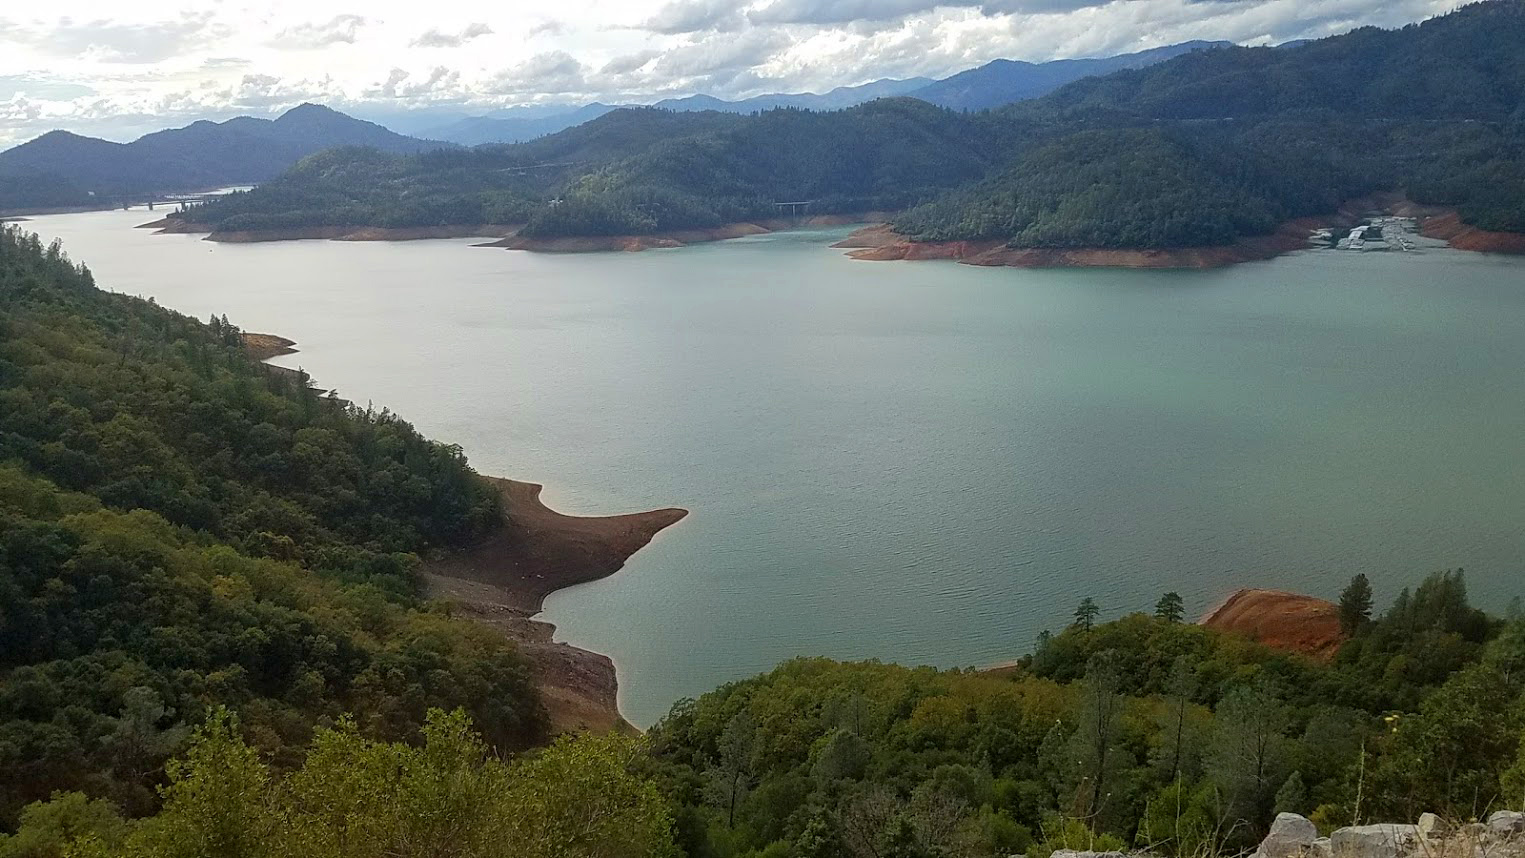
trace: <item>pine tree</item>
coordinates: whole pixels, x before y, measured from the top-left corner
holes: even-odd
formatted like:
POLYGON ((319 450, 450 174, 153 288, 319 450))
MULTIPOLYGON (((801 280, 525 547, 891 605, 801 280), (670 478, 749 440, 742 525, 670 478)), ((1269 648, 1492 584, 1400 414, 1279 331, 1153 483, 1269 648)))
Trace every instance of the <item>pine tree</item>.
POLYGON ((1179 593, 1172 591, 1163 595, 1156 604, 1155 609, 1156 618, 1169 623, 1180 623, 1184 616, 1184 602, 1179 593))
POLYGON ((1364 574, 1356 574, 1339 597, 1339 617, 1341 629, 1346 635, 1353 635, 1358 631, 1370 620, 1372 609, 1372 591, 1368 580, 1364 574))
POLYGON ((1091 630, 1099 614, 1099 608, 1092 597, 1086 596, 1079 604, 1074 614, 1074 625, 1086 631, 1091 630))

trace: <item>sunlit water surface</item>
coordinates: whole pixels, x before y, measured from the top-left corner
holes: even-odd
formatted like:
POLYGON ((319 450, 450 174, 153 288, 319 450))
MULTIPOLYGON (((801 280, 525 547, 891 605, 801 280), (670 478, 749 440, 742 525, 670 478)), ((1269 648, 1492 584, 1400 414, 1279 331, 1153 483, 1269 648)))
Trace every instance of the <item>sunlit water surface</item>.
POLYGON ((839 232, 779 234, 664 252, 555 256, 472 248, 470 242, 220 244, 129 229, 148 215, 118 212, 41 217, 29 224, 93 267, 101 286, 298 340, 301 352, 278 362, 305 368, 345 397, 397 409, 430 436, 461 444, 480 471, 545 483, 548 503, 570 513, 608 513, 679 504, 693 512, 609 579, 553 595, 545 612, 564 640, 612 655, 619 667, 626 716, 650 725, 676 701, 802 653, 950 666, 992 663, 1027 652, 1038 630, 1060 626, 1082 595, 1094 596, 1108 616, 1150 607, 1161 592, 1178 589, 1196 611, 1241 586, 1280 587, 1332 597, 1354 572, 1367 573, 1383 601, 1436 569, 1466 566, 1477 602, 1497 609, 1520 589, 1525 537, 1525 261, 1430 248, 1422 254, 1309 252, 1213 272, 982 269, 948 263, 858 263, 827 246, 839 232))

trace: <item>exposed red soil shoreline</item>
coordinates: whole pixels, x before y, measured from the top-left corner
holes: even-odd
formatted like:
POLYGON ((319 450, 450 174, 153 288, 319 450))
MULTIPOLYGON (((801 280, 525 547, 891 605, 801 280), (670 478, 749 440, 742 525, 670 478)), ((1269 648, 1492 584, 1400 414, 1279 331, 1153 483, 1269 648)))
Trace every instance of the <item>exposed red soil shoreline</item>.
POLYGON ((1198 621, 1205 627, 1246 637, 1271 648, 1300 653, 1324 660, 1332 659, 1345 637, 1340 627, 1338 606, 1330 602, 1301 594, 1269 589, 1240 589, 1198 621))
POLYGON ((137 226, 138 229, 154 229, 156 234, 206 234, 204 240, 222 243, 252 243, 301 240, 368 241, 402 241, 455 238, 500 238, 516 233, 520 225, 481 224, 391 228, 359 226, 328 226, 242 231, 216 231, 210 226, 176 218, 164 218, 137 226))
POLYGON ((1464 224, 1456 212, 1446 212, 1425 219, 1421 226, 1421 234, 1433 238, 1446 240, 1451 247, 1471 251, 1513 254, 1525 254, 1525 234, 1490 231, 1464 224))
POLYGON ((302 240, 371 241, 401 241, 450 238, 488 238, 496 240, 478 246, 552 253, 635 252, 649 249, 672 248, 799 228, 839 226, 883 220, 890 215, 885 212, 766 219, 702 229, 679 230, 656 234, 615 236, 577 236, 533 238, 516 235, 523 225, 467 225, 390 228, 351 226, 330 226, 244 231, 218 231, 209 225, 168 217, 142 224, 136 228, 155 230, 155 234, 205 234, 204 240, 223 243, 248 243, 302 240))
POLYGON ((296 353, 295 341, 271 334, 243 332, 241 338, 245 350, 254 360, 263 362, 274 357, 296 353))
POLYGON ((1052 248, 1009 248, 1002 240, 919 242, 897 232, 887 222, 859 229, 833 247, 849 249, 850 258, 874 261, 944 259, 972 265, 1031 268, 1066 267, 1208 269, 1270 258, 1309 247, 1309 235, 1319 228, 1348 227, 1360 221, 1365 214, 1377 211, 1419 219, 1421 235, 1446 240, 1454 249, 1525 254, 1525 234, 1489 232, 1464 224, 1453 210, 1416 204, 1395 193, 1381 193, 1350 200, 1335 213, 1286 221, 1272 235, 1245 237, 1229 245, 1170 249, 1052 248))
POLYGON ((681 230, 645 235, 603 236, 570 236, 538 238, 514 235, 482 246, 550 253, 636 252, 652 249, 672 248, 794 229, 850 225, 884 219, 889 214, 884 212, 863 213, 767 219, 751 222, 734 223, 712 228, 681 230))
POLYGON ((427 562, 424 571, 432 593, 453 600, 465 614, 495 627, 514 640, 531 665, 556 730, 629 728, 617 710, 617 678, 612 661, 606 656, 553 641, 554 625, 530 619, 541 610, 545 596, 559 589, 604 578, 621 569, 630 556, 650 542, 657 533, 686 517, 686 509, 669 508, 624 515, 588 517, 568 516, 550 509, 540 500, 541 485, 499 478, 486 478, 500 490, 504 509, 504 526, 477 546, 427 562))
MULTIPOLYGON (((634 730, 618 713, 616 668, 608 656, 553 641, 555 626, 532 618, 541 610, 544 598, 558 589, 598 580, 616 572, 659 532, 686 517, 686 509, 669 508, 624 515, 587 517, 569 516, 550 509, 540 499, 542 485, 484 476, 499 491, 503 506, 503 526, 478 545, 425 562, 423 573, 430 596, 451 601, 464 616, 493 627, 512 640, 528 661, 555 731, 634 730)), ((270 334, 246 333, 241 335, 248 355, 260 361, 297 351, 293 340, 270 334)), ((267 364, 272 371, 298 376, 297 371, 267 364)))

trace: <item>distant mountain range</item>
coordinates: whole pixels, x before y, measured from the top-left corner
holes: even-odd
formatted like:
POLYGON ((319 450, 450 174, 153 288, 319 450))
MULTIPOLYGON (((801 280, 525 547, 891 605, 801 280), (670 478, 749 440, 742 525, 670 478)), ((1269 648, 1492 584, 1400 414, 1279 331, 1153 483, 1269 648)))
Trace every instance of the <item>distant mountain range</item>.
MULTIPOLYGON (((767 94, 739 100, 726 100, 702 94, 659 101, 651 107, 682 111, 710 110, 743 114, 784 107, 818 110, 838 110, 881 98, 908 96, 951 109, 987 109, 1043 96, 1066 84, 1085 77, 1148 66, 1193 51, 1229 46, 1233 43, 1197 40, 1123 55, 1036 63, 999 59, 941 80, 925 78, 883 79, 857 86, 839 87, 826 93, 767 94)), ((620 106, 595 102, 587 105, 544 105, 531 108, 516 108, 420 128, 421 136, 467 145, 521 142, 560 131, 602 116, 620 106)))
POLYGON ((999 59, 909 92, 911 96, 943 107, 973 110, 988 109, 1043 96, 1067 84, 1087 77, 1110 74, 1119 70, 1143 68, 1190 52, 1233 46, 1232 42, 1197 40, 1128 54, 1101 58, 1061 60, 1035 64, 1027 62, 999 59))
POLYGON ((184 190, 263 181, 281 173, 306 155, 339 146, 366 146, 394 153, 409 153, 450 145, 399 135, 385 128, 318 105, 303 104, 272 120, 242 117, 219 123, 200 121, 185 127, 151 133, 125 145, 57 130, 0 153, 0 176, 12 180, 1 184, 0 209, 36 205, 85 204, 89 200, 154 191, 184 190), (25 200, 25 185, 35 186, 47 194, 47 202, 25 200))
MULTIPOLYGON (((280 174, 307 155, 338 146, 364 146, 391 153, 412 153, 445 146, 519 142, 544 137, 598 118, 619 107, 597 102, 585 105, 541 105, 506 109, 478 117, 461 117, 433 126, 418 114, 387 114, 387 120, 415 131, 418 136, 405 136, 380 125, 310 103, 296 107, 274 120, 241 117, 218 123, 203 120, 181 128, 152 133, 126 144, 55 131, 0 153, 0 210, 95 205, 107 200, 149 193, 261 182, 280 174)), ((981 110, 1039 97, 1080 78, 1148 66, 1194 51, 1224 46, 1230 43, 1195 41, 1120 56, 1039 63, 999 60, 942 79, 885 79, 823 93, 770 94, 730 101, 702 94, 660 101, 651 107, 675 111, 747 114, 778 108, 839 110, 883 98, 907 96, 952 109, 981 110)))

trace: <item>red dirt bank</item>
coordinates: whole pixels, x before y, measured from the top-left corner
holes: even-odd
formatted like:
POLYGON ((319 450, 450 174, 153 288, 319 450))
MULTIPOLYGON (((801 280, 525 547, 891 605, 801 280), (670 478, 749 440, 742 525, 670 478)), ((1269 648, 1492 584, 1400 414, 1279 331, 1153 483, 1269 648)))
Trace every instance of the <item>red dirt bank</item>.
MULTIPOLYGON (((531 618, 541 610, 544 597, 559 589, 604 578, 622 568, 626 560, 662 530, 686 517, 687 510, 670 508, 623 515, 592 517, 568 516, 547 508, 540 500, 541 485, 488 477, 503 501, 503 526, 480 544, 425 563, 423 571, 430 595, 453 602, 463 615, 494 628, 511 639, 528 662, 556 732, 589 730, 632 729, 618 713, 616 668, 607 656, 553 641, 555 626, 531 618)), ((295 352, 294 341, 270 334, 243 333, 245 351, 257 361, 295 352)), ((290 373, 294 371, 271 365, 272 371, 290 373)))
POLYGON ((1046 248, 1008 248, 1002 240, 918 242, 896 232, 886 222, 861 229, 833 246, 852 249, 848 256, 864 260, 904 260, 949 259, 972 265, 1032 268, 1045 267, 1097 267, 1207 269, 1269 258, 1309 247, 1308 239, 1314 229, 1355 225, 1368 213, 1378 211, 1419 219, 1421 235, 1444 240, 1457 249, 1488 252, 1525 253, 1525 234, 1490 232, 1464 224, 1453 210, 1415 204, 1396 192, 1374 194, 1345 202, 1335 214, 1289 220, 1270 235, 1241 238, 1231 245, 1147 250, 1095 248, 1056 249, 1046 248))
POLYGON ((1324 660, 1331 659, 1345 638, 1340 628, 1338 607, 1331 602, 1291 592, 1261 589, 1241 589, 1201 619, 1200 624, 1208 628, 1241 635, 1273 648, 1305 654, 1324 660))

